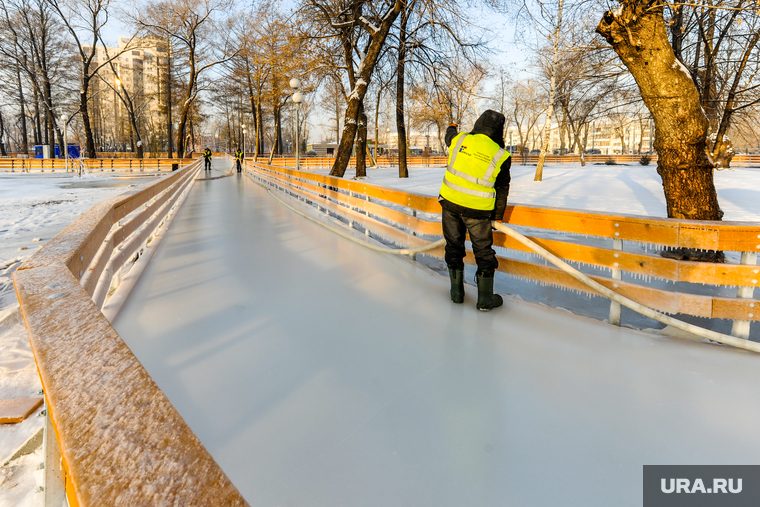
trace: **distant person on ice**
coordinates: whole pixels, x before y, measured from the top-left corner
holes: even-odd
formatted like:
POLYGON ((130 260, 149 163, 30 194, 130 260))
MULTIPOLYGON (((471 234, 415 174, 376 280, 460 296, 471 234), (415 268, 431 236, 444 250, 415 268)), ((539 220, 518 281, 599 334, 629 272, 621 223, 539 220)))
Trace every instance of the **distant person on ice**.
POLYGON ((203 151, 203 155, 205 162, 204 161, 205 166, 205 170, 211 170, 211 162, 212 152, 207 148, 203 151))
POLYGON ((502 296, 493 293, 494 278, 498 263, 495 252, 492 247, 493 239, 491 220, 501 220, 505 211, 510 182, 511 155, 504 147, 503 133, 505 122, 505 115, 488 109, 478 119, 470 133, 459 133, 457 124, 449 125, 444 139, 449 147, 448 163, 438 199, 442 208, 442 224, 444 237, 446 241, 445 256, 451 282, 451 298, 454 303, 462 303, 464 299, 464 265, 466 232, 469 232, 477 264, 476 281, 478 289, 477 310, 488 311, 503 304, 502 296))
POLYGON ((241 168, 242 162, 244 158, 243 152, 238 148, 235 153, 236 166, 237 172, 241 172, 241 168))

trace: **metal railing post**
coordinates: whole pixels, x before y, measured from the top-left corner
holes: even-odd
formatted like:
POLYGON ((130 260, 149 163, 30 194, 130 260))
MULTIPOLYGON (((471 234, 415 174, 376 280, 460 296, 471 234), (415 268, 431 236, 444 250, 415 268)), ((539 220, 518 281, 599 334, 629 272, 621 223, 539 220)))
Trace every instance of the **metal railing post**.
POLYGON ((66 505, 65 482, 60 449, 50 416, 50 412, 46 402, 44 414, 45 420, 43 436, 44 468, 43 490, 44 494, 44 507, 62 507, 66 505))
MULTIPOLYGON (((734 320, 732 326, 731 335, 740 338, 749 339, 751 320, 734 320)), ((757 252, 742 252, 740 262, 743 265, 757 265, 757 252)), ((737 290, 737 297, 745 299, 753 299, 754 287, 739 287, 737 290)), ((749 313, 749 317, 754 317, 753 313, 749 313)))
MULTIPOLYGON (((610 324, 619 326, 621 321, 621 304, 615 301, 610 301, 609 320, 610 324)), ((614 280, 622 280, 622 272, 619 268, 617 270, 618 262, 613 263, 616 267, 612 269, 611 278, 614 280)), ((622 251, 623 249, 623 241, 619 239, 613 239, 613 250, 622 251)), ((614 288, 617 288, 617 284, 613 284, 614 288)), ((615 254, 616 258, 619 254, 615 254)))

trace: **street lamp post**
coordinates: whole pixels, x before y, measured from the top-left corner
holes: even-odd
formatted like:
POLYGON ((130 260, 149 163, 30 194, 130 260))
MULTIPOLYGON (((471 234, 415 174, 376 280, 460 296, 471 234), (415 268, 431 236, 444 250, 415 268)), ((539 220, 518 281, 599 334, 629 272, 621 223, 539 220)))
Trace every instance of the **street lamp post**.
POLYGON ((243 159, 245 159, 246 147, 246 141, 247 127, 244 126, 242 129, 243 138, 242 147, 242 153, 243 159))
POLYGON ((390 164, 390 154, 391 156, 390 149, 390 127, 386 127, 386 157, 388 160, 389 166, 390 164))
POLYGON ((68 160, 67 137, 67 125, 68 117, 66 114, 62 114, 60 118, 63 125, 63 152, 65 163, 65 169, 68 173, 68 160))
POLYGON ((290 79, 290 86, 296 91, 291 98, 296 105, 296 170, 300 170, 300 106, 303 100, 303 95, 299 90, 301 86, 301 81, 297 78, 290 79))

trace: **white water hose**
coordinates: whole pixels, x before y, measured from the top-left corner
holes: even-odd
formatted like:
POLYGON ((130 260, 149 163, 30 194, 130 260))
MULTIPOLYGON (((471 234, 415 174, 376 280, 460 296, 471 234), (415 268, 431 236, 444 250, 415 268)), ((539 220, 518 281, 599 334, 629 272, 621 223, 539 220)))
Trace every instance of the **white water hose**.
MULTIPOLYGON (((601 295, 643 315, 664 324, 713 341, 739 348, 760 353, 760 343, 754 342, 713 331, 681 321, 632 300, 602 285, 571 266, 550 252, 520 233, 500 222, 492 221, 493 227, 521 243, 553 264, 580 282, 588 286, 601 295)), ((255 182, 265 188, 270 195, 287 208, 301 216, 328 229, 344 238, 378 252, 402 255, 408 255, 425 252, 445 245, 445 238, 414 249, 399 249, 380 247, 360 240, 348 233, 324 223, 299 211, 279 198, 261 183, 251 178, 255 182)))
POLYGON ((543 257, 574 278, 593 289, 601 295, 641 314, 662 323, 704 338, 735 347, 760 353, 760 343, 738 338, 713 331, 678 320, 646 306, 629 299, 602 285, 571 266, 533 241, 502 223, 493 221, 493 227, 521 243, 543 257))

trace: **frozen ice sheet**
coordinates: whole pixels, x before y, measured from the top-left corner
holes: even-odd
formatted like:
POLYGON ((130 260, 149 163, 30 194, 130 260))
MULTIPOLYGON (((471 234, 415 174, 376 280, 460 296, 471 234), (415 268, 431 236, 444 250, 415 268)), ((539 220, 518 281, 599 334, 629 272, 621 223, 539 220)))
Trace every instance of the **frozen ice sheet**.
POLYGON ((448 298, 448 280, 405 259, 375 253, 343 239, 287 210, 244 176, 196 183, 163 243, 116 320, 114 326, 252 506, 513 506, 538 505, 587 506, 640 506, 642 501, 642 464, 756 464, 760 449, 759 433, 745 429, 760 426, 760 406, 755 401, 760 382, 760 356, 721 347, 668 339, 609 325, 511 299, 500 309, 487 313, 476 312, 471 285, 464 305, 453 305, 448 298))

